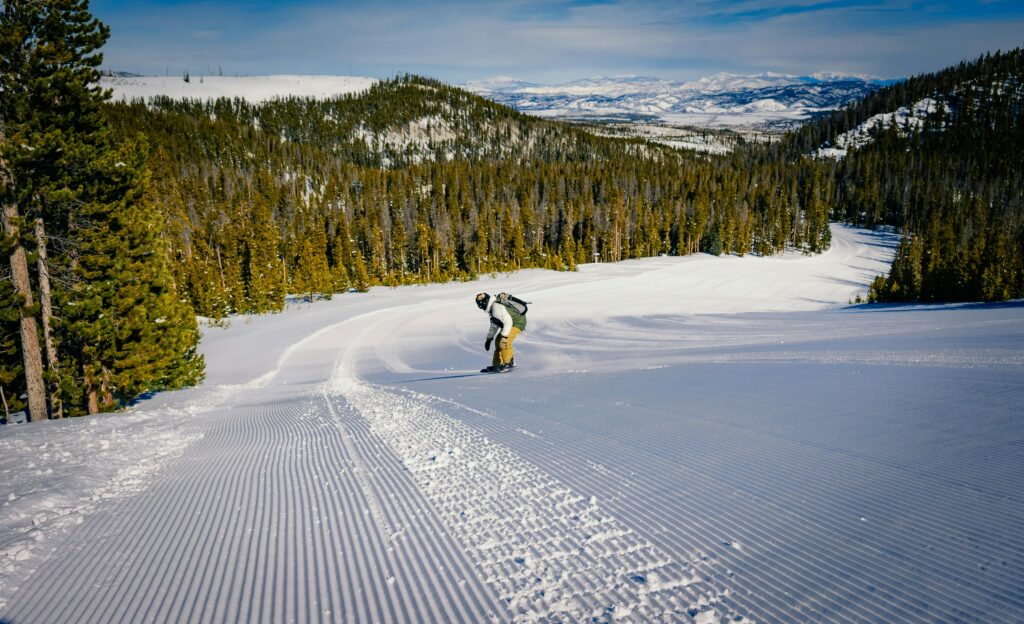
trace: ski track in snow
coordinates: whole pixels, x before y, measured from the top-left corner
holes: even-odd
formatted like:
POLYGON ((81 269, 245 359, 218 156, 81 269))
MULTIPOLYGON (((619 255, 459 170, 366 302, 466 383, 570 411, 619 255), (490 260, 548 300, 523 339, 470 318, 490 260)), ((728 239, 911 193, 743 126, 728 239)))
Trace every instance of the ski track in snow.
POLYGON ((182 461, 169 465, 149 489, 90 517, 69 543, 46 562, 0 616, 9 621, 307 622, 312 621, 498 621, 499 605, 472 572, 463 554, 440 524, 398 460, 388 453, 343 398, 324 395, 322 373, 329 373, 336 350, 312 349, 292 354, 271 384, 257 393, 238 393, 182 461), (62 601, 52 601, 51 587, 61 587, 62 601))
POLYGON ((143 403, 134 414, 2 428, 0 474, 10 475, 0 518, 0 622, 579 622, 983 622, 1024 620, 1024 507, 1019 406, 1024 397, 1024 321, 1019 304, 821 311, 843 303, 884 267, 891 240, 834 227, 835 244, 824 256, 771 258, 662 258, 583 268, 575 275, 530 271, 481 283, 375 290, 207 332, 208 386, 143 403), (536 302, 519 348, 527 365, 507 376, 476 376, 486 323, 470 301, 473 291, 520 291, 536 302))
MULTIPOLYGON (((717 573, 705 559, 678 562, 605 512, 596 497, 585 498, 505 447, 486 438, 460 421, 448 404, 442 411, 427 396, 390 391, 358 381, 353 363, 352 347, 335 372, 330 389, 356 407, 372 429, 405 464, 453 534, 457 536, 482 574, 511 611, 513 622, 607 622, 631 618, 646 621, 676 622, 719 602, 723 594, 703 582, 717 573)), ((378 321, 395 324, 395 318, 378 321)))

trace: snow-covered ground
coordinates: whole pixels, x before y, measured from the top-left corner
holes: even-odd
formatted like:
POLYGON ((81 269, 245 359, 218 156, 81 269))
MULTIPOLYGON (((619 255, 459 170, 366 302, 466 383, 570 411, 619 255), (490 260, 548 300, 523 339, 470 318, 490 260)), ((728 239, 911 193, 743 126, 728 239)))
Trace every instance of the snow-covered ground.
POLYGON ((352 621, 1005 622, 1024 620, 1024 304, 882 307, 845 305, 886 267, 895 242, 889 236, 836 226, 832 250, 820 256, 659 258, 583 267, 576 273, 525 271, 469 283, 372 290, 204 330, 208 377, 204 387, 156 396, 127 414, 0 428, 0 622, 352 621), (472 303, 473 292, 508 290, 533 301, 512 374, 485 376, 474 372, 490 360, 482 348, 487 320, 472 303))
POLYGON ((355 76, 287 75, 247 76, 243 77, 190 75, 187 83, 182 76, 108 76, 101 79, 101 87, 111 89, 113 100, 147 99, 157 96, 165 96, 177 99, 195 99, 240 98, 254 103, 285 97, 303 97, 326 99, 340 95, 367 91, 378 79, 355 76))
POLYGON ((589 132, 602 136, 617 137, 637 137, 673 147, 708 153, 727 154, 742 142, 754 142, 766 143, 781 137, 779 133, 740 127, 727 130, 657 123, 638 122, 625 123, 578 123, 589 132))

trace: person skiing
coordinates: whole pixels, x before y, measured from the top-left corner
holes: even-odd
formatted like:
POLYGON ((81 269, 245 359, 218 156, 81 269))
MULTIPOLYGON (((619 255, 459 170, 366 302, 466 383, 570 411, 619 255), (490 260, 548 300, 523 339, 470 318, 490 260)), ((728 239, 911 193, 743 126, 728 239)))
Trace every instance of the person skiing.
POLYGON ((506 372, 515 366, 513 342, 526 327, 526 306, 524 302, 504 293, 495 296, 485 293, 478 293, 475 298, 478 307, 489 314, 490 326, 485 343, 485 350, 490 350, 493 339, 497 338, 491 366, 481 369, 482 373, 506 372))

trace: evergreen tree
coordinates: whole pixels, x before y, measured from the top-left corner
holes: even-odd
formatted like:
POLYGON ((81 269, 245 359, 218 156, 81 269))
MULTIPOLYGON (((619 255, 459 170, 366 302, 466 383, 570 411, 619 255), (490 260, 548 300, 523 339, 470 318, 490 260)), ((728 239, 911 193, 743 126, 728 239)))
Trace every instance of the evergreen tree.
POLYGON ((283 282, 282 263, 278 251, 277 233, 274 227, 268 202, 259 194, 252 196, 249 208, 250 225, 245 242, 245 264, 243 277, 245 284, 245 311, 258 313, 282 310, 285 300, 286 288, 283 282))
POLYGON ((61 401, 73 413, 110 409, 145 391, 195 382, 201 376, 202 362, 195 352, 198 334, 194 318, 181 300, 168 276, 157 227, 163 220, 146 197, 148 175, 144 151, 128 140, 115 145, 108 129, 105 92, 98 88, 100 49, 110 31, 90 14, 85 0, 16 0, 0 6, 0 81, 0 113, 7 141, 0 141, 0 155, 9 165, 15 202, 34 220, 38 253, 47 235, 70 241, 59 253, 37 254, 42 264, 35 277, 43 293, 49 290, 48 275, 57 274, 64 278, 53 289, 54 315, 64 320, 53 327, 55 351, 48 377, 60 386, 61 401))
POLYGON ((203 361, 196 353, 198 331, 194 317, 180 301, 166 269, 166 258, 160 248, 156 225, 159 217, 147 198, 147 175, 144 151, 137 145, 127 144, 116 150, 104 145, 100 157, 91 162, 94 184, 88 189, 90 200, 76 211, 73 234, 77 243, 77 260, 72 271, 72 287, 64 294, 62 335, 67 369, 81 374, 81 394, 69 396, 66 402, 90 413, 111 410, 145 392, 194 384, 202 377, 203 361))

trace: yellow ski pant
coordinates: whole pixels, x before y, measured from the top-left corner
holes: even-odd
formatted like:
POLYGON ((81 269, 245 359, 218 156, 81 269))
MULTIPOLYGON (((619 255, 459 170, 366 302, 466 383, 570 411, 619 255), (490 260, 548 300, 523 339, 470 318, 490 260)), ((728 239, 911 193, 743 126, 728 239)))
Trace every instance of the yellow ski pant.
POLYGON ((496 338, 497 340, 494 351, 492 364, 496 366, 508 364, 514 358, 514 350, 512 343, 521 332, 519 328, 513 327, 510 332, 508 337, 504 337, 499 333, 496 338))

